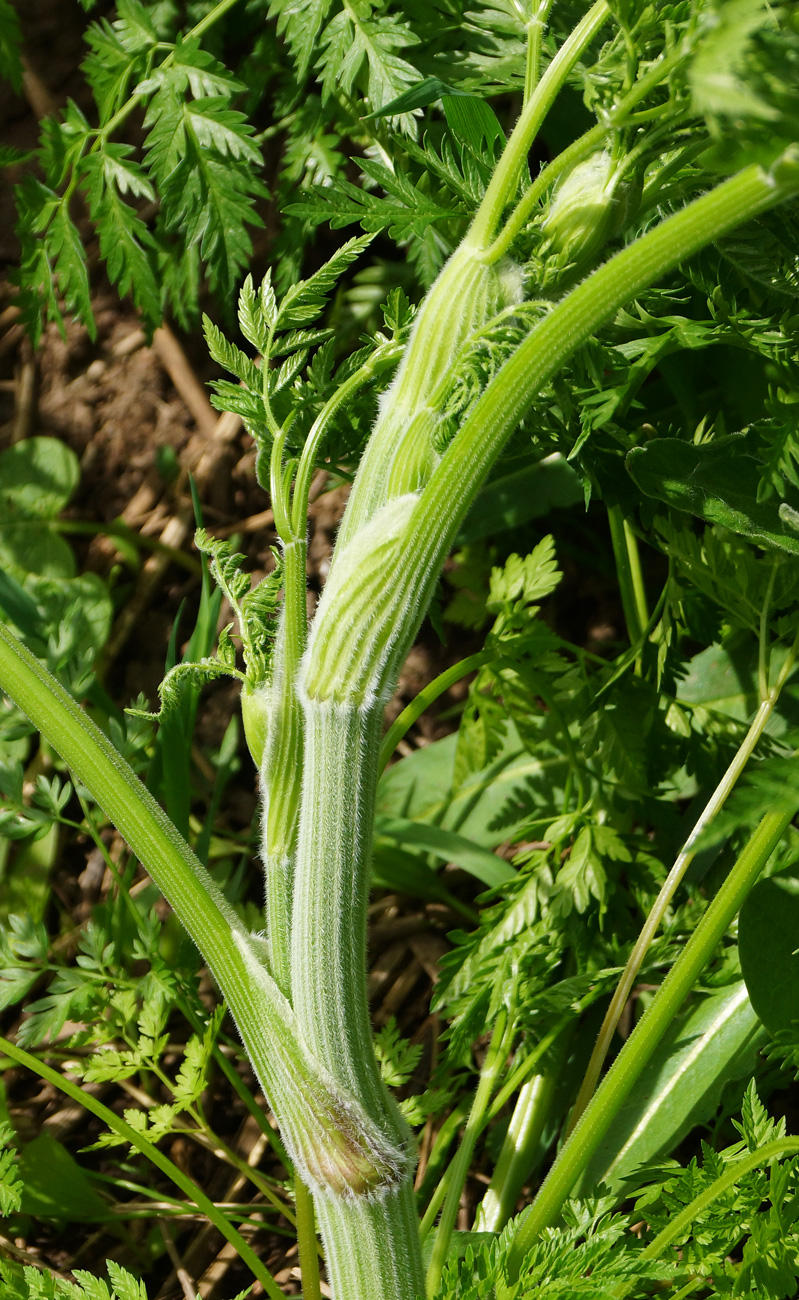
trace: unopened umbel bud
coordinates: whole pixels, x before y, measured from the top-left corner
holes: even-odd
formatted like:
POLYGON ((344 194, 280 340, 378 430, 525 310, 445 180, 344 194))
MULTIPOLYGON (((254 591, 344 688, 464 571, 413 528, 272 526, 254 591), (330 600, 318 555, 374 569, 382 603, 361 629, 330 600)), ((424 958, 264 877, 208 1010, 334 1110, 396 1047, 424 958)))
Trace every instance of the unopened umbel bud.
POLYGON ((565 254, 569 262, 579 264, 591 261, 620 228, 627 217, 631 195, 629 187, 608 151, 592 155, 564 177, 553 194, 543 228, 553 247, 559 252, 565 254))

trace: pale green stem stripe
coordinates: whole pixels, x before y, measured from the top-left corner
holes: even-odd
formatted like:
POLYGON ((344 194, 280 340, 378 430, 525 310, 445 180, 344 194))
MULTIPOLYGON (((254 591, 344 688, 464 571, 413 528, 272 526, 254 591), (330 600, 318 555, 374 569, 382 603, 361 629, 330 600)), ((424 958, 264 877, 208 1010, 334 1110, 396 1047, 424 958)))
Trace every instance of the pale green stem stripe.
POLYGON ((285 1295, 246 1241, 226 1217, 189 1176, 184 1173, 150 1141, 86 1090, 69 1080, 37 1058, 0 1036, 0 1050, 13 1060, 43 1078, 97 1117, 112 1131, 116 1133, 144 1155, 171 1180, 208 1219, 234 1248, 242 1260, 251 1270, 272 1300, 285 1300, 285 1295))
POLYGON ((436 1232, 433 1250, 427 1274, 427 1294, 434 1295, 438 1289, 456 1220, 461 1194, 466 1181, 476 1143, 483 1126, 484 1117, 508 1049, 507 1037, 508 1011, 502 1008, 498 1016, 480 1076, 470 1113, 459 1148, 450 1169, 449 1183, 440 1221, 436 1232))
MULTIPOLYGON (((514 1071, 483 1112, 478 1134, 499 1115, 504 1106, 518 1089, 524 1087, 527 1079, 542 1057, 574 1018, 573 1014, 561 1018, 552 1029, 542 1038, 514 1071)), ((454 1160, 447 1168, 430 1198, 420 1226, 420 1234, 423 1242, 432 1229, 435 1219, 448 1191, 453 1177, 454 1160)), ((459 1127, 462 1117, 457 1109, 448 1118, 438 1137, 454 1119, 459 1127)))
POLYGON ((292 1000, 305 1040, 337 1081, 359 1100, 388 1143, 405 1154, 394 1185, 385 1185, 374 1196, 345 1199, 317 1194, 315 1208, 326 1255, 330 1285, 337 1300, 414 1300, 425 1292, 418 1227, 412 1191, 408 1132, 381 1079, 373 1048, 366 987, 366 913, 382 703, 364 707, 305 699, 305 770, 292 925, 292 1000))
POLYGON ((643 629, 648 621, 648 615, 642 621, 637 599, 632 560, 632 554, 626 522, 618 505, 608 507, 608 518, 624 617, 630 644, 635 645, 641 640, 643 629))
MULTIPOLYGON (((572 1019, 555 1038, 548 1059, 540 1071, 524 1082, 519 1094, 491 1181, 476 1216, 475 1227, 478 1231, 501 1231, 514 1212, 524 1184, 531 1176, 540 1147, 541 1137, 551 1111, 566 1054, 577 1019, 572 1019)), ((491 1108, 493 1114, 500 1099, 498 1094, 491 1108)))
POLYGON ((479 1207, 475 1220, 475 1231, 500 1232, 514 1212, 524 1182, 530 1175, 533 1158, 549 1114, 557 1080, 552 1072, 534 1075, 522 1087, 488 1188, 479 1207))

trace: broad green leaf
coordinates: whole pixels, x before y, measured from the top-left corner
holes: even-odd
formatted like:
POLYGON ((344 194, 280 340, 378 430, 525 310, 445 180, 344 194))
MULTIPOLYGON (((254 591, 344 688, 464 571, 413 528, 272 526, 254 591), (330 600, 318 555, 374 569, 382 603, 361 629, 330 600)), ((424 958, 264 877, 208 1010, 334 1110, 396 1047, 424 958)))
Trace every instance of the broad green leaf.
POLYGON ((14 445, 0 453, 0 565, 18 579, 30 572, 53 578, 72 578, 76 566, 71 549, 58 533, 55 519, 68 501, 78 482, 79 468, 77 457, 64 443, 50 437, 35 437, 14 445))
POLYGON ((799 1020, 799 878, 781 872, 756 884, 742 908, 739 920, 738 941, 742 971, 753 1007, 762 1022, 771 1033, 786 1031, 796 1033, 799 1020))
POLYGON ((94 1189, 81 1167, 63 1145, 45 1131, 21 1149, 18 1168, 24 1184, 22 1193, 21 1210, 25 1214, 65 1221, 98 1222, 114 1217, 106 1203, 94 1189))
POLYGON ((400 846, 431 854, 443 861, 458 865, 491 888, 497 887, 513 877, 516 873, 515 869, 507 862, 461 835, 441 827, 400 817, 378 817, 375 827, 376 835, 400 846))
POLYGON ((393 842, 376 837, 374 841, 371 872, 373 885, 422 899, 443 901, 448 894, 435 871, 431 869, 423 855, 402 850, 393 842))
MULTIPOLYGON (((758 648, 751 641, 730 643, 727 647, 715 644, 691 658, 686 676, 677 682, 676 693, 678 701, 707 708, 747 723, 759 705, 758 668, 758 648)), ((799 682, 795 669, 782 692, 766 728, 767 734, 778 737, 799 724, 799 682)), ((771 653, 770 680, 773 684, 783 664, 788 649, 777 645, 771 653)))
POLYGON ((621 1189, 640 1167, 670 1153, 688 1132, 711 1119, 716 1110, 722 1088, 730 1081, 753 1075, 758 1049, 766 1037, 751 1004, 743 980, 732 986, 700 999, 672 1025, 629 1094, 617 1116, 588 1165, 575 1195, 590 1195, 601 1181, 614 1191, 621 1189))
POLYGON ((485 146, 491 151, 494 145, 505 141, 505 134, 493 110, 485 100, 474 94, 449 85, 434 75, 426 78, 369 116, 378 117, 408 113, 441 100, 448 124, 453 133, 465 141, 479 155, 483 153, 485 146))
POLYGON ((533 519, 545 516, 552 509, 571 506, 583 501, 583 490, 578 474, 562 455, 556 453, 541 460, 493 481, 481 492, 463 525, 457 541, 459 545, 493 536, 500 532, 517 528, 533 519))
POLYGON ((59 826, 54 822, 44 835, 29 839, 19 846, 0 883, 0 916, 5 920, 10 914, 26 914, 34 921, 40 921, 44 915, 50 900, 50 875, 59 858, 60 841, 59 826))
POLYGON ((674 438, 660 438, 629 452, 626 461, 627 469, 637 486, 647 495, 715 524, 719 524, 758 543, 799 555, 799 494, 793 493, 790 501, 757 501, 757 487, 763 472, 760 462, 747 452, 748 440, 745 435, 736 434, 717 438, 708 443, 696 445, 674 438))
POLYGON ((508 723, 504 745, 497 758, 483 770, 473 773, 452 793, 457 735, 452 735, 416 751, 385 771, 378 786, 377 813, 384 817, 402 817, 443 827, 485 848, 492 848, 508 839, 529 820, 531 803, 538 803, 544 796, 550 803, 561 797, 568 766, 564 757, 536 758, 525 750, 513 725, 508 723))
POLYGON ((8 574, 0 570, 0 609, 26 638, 36 635, 40 626, 40 614, 36 603, 19 583, 8 574))

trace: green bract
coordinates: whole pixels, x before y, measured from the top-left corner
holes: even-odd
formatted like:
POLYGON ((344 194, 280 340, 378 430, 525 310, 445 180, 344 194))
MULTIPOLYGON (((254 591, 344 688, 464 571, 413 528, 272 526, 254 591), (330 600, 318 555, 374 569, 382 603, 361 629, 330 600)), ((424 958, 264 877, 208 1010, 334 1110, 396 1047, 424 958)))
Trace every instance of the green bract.
POLYGON ((607 241, 634 215, 629 210, 629 191, 618 163, 607 151, 602 151, 581 162, 559 182, 552 196, 542 229, 555 248, 568 262, 583 263, 594 260, 607 241))

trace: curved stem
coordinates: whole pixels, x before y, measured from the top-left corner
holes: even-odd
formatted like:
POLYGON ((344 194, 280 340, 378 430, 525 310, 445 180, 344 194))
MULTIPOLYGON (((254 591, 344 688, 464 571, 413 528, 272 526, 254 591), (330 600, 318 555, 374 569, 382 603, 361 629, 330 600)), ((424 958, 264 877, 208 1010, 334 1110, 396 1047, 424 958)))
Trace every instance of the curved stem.
POLYGON ((418 584, 421 572, 430 590, 464 516, 494 462, 541 387, 588 338, 622 306, 712 240, 791 195, 799 182, 789 167, 784 183, 754 164, 658 224, 606 262, 566 296, 532 331, 478 399, 424 488, 414 514, 411 541, 414 563, 407 556, 407 583, 418 584))
POLYGON ((604 1019, 573 1109, 567 1133, 574 1128, 593 1094, 618 1023, 646 954, 678 887, 695 856, 699 840, 726 802, 756 746, 771 716, 783 686, 794 665, 799 647, 799 636, 797 636, 774 686, 758 709, 744 740, 695 825, 662 886, 628 959, 604 1019))
POLYGON ((492 656, 490 650, 485 649, 462 660, 445 670, 423 688, 398 716, 386 732, 381 744, 377 771, 382 774, 399 742, 427 708, 453 685, 472 672, 476 671, 491 660, 492 656))
MULTIPOLYGON (((623 126, 639 102, 655 87, 663 82, 680 62, 682 57, 677 50, 668 55, 664 55, 631 89, 622 99, 607 119, 591 128, 571 144, 544 167, 522 196, 506 223, 485 254, 486 260, 493 262, 505 255, 524 226, 539 199, 562 174, 570 170, 602 144, 610 132, 623 126)), ((657 108, 657 114, 661 115, 662 109, 657 108)))
POLYGON ((768 623, 772 597, 779 561, 774 557, 761 611, 759 634, 758 676, 759 690, 761 701, 766 701, 769 697, 769 686, 770 649, 768 641, 768 623))
MULTIPOLYGON (((738 1160, 680 1211, 641 1253, 639 1259, 644 1262, 657 1259, 702 1213, 706 1208, 737 1183, 747 1173, 766 1164, 773 1159, 799 1151, 799 1137, 785 1137, 768 1143, 738 1160)), ((616 1293, 619 1297, 626 1295, 627 1287, 616 1293)))
POLYGON ((331 395, 311 427, 301 453, 296 474, 292 505, 292 528, 297 535, 303 533, 306 527, 311 482, 320 444, 335 414, 359 389, 390 367, 401 357, 403 349, 401 344, 393 342, 383 344, 331 395))

